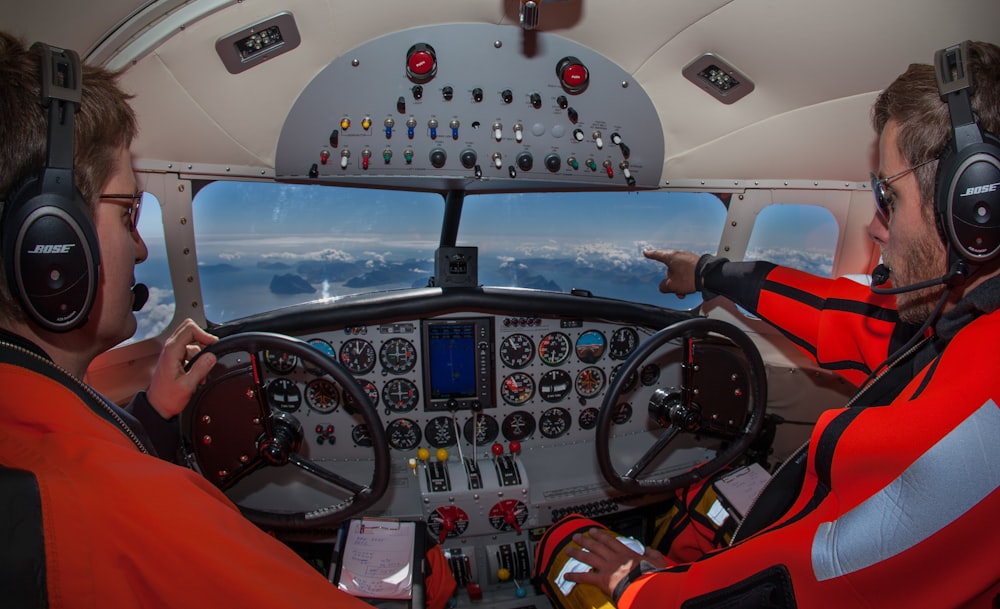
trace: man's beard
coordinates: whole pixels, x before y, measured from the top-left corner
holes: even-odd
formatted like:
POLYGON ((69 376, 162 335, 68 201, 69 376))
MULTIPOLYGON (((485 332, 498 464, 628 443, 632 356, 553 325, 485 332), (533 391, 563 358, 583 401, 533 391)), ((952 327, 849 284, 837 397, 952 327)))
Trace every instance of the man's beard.
MULTIPOLYGON (((936 232, 924 231, 906 247, 898 264, 888 264, 892 270, 893 287, 904 287, 944 276, 946 272, 946 253, 936 232)), ((932 312, 944 288, 944 284, 913 291, 897 294, 896 299, 900 319, 910 324, 922 324, 932 312)))

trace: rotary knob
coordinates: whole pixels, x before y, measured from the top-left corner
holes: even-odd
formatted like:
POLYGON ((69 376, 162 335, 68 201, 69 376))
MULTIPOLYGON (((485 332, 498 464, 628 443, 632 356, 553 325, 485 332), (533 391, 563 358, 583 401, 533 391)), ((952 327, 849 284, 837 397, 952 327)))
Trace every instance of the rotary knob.
POLYGON ((433 167, 440 169, 445 165, 447 159, 447 155, 444 149, 437 146, 436 148, 432 149, 429 155, 429 159, 433 167))
POLYGON ((528 508, 524 503, 515 499, 505 499, 495 504, 490 510, 488 514, 488 518, 492 527, 499 531, 514 531, 519 534, 521 533, 521 527, 527 519, 528 515, 528 508))
POLYGON ((530 171, 533 166, 533 158, 530 152, 523 151, 519 153, 516 157, 516 163, 518 167, 521 171, 530 171))
POLYGON ((467 169, 472 169, 476 165, 477 159, 477 155, 474 149, 464 149, 460 154, 460 160, 462 165, 467 169))

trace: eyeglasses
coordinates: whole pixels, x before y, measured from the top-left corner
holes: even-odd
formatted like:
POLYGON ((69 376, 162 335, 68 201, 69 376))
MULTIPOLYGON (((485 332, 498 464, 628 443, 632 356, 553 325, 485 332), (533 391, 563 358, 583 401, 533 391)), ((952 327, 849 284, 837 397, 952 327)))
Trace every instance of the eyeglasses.
POLYGON ((871 185, 875 200, 876 208, 876 212, 885 223, 888 224, 895 207, 895 193, 890 189, 885 189, 891 182, 921 167, 937 160, 937 158, 932 158, 893 175, 880 180, 875 172, 871 172, 871 185))
POLYGON ((130 223, 130 232, 136 232, 140 215, 144 191, 139 191, 133 194, 100 194, 98 199, 102 202, 106 202, 130 208, 129 209, 130 223))

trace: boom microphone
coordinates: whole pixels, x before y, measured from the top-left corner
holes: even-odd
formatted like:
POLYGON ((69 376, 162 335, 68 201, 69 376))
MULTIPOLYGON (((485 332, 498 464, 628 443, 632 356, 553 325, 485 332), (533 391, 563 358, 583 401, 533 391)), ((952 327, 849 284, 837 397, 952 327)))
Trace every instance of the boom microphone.
POLYGON ((141 310, 144 305, 148 300, 149 296, 149 288, 144 284, 138 283, 131 288, 131 290, 134 298, 132 306, 132 311, 135 312, 141 310))
POLYGON ((956 261, 947 274, 941 277, 906 286, 890 288, 883 288, 877 287, 887 282, 891 273, 891 269, 883 264, 879 264, 871 273, 871 284, 870 289, 876 294, 898 294, 926 288, 942 284, 947 284, 951 286, 957 285, 963 282, 968 273, 966 265, 960 261, 956 261))

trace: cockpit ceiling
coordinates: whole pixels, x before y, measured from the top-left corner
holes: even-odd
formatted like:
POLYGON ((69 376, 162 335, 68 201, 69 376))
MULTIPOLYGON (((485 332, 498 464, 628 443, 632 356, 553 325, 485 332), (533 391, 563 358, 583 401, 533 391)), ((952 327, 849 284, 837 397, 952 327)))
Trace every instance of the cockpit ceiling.
MULTIPOLYGON (((874 152, 867 114, 875 93, 912 61, 929 62, 935 50, 967 38, 999 42, 1000 3, 993 0, 913 0, 906 2, 776 0, 765 4, 751 0, 650 0, 623 2, 565 0, 542 3, 538 31, 563 36, 604 56, 634 78, 654 104, 663 133, 664 151, 660 182, 732 179, 864 180, 874 152), (721 104, 683 77, 682 68, 708 51, 719 55, 755 82, 755 91, 735 104, 721 104)), ((305 0, 270 2, 206 0, 116 1, 59 5, 60 19, 52 19, 56 2, 4 0, 0 13, 4 27, 30 38, 68 46, 110 66, 130 66, 124 84, 138 94, 135 103, 143 129, 134 149, 142 162, 157 167, 190 167, 192 172, 273 175, 281 124, 300 93, 321 70, 349 50, 388 33, 414 27, 455 22, 505 25, 519 30, 517 0, 427 0, 420 3, 374 0, 365 3, 305 0), (214 51, 217 38, 283 11, 293 13, 303 41, 297 49, 239 74, 230 74, 214 51)), ((520 30, 518 36, 528 49, 535 35, 520 30)), ((483 65, 484 78, 492 67, 483 65)))

